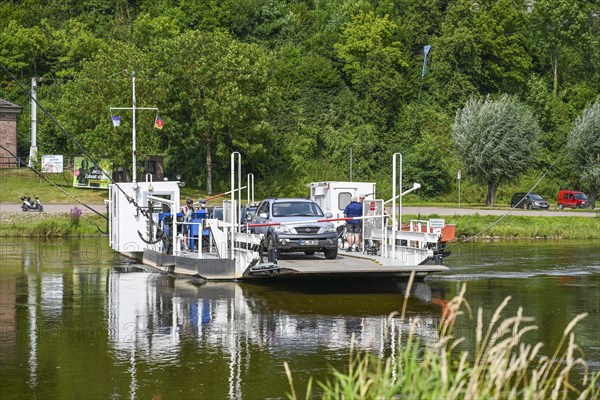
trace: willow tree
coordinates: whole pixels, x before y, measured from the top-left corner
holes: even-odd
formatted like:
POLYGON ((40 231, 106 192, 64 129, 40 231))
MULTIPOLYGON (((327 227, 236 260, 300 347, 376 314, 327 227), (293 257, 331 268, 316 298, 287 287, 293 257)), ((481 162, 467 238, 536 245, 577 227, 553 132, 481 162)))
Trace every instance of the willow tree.
POLYGON ((467 175, 482 183, 487 185, 486 206, 493 206, 496 192, 500 184, 514 179, 531 165, 532 155, 536 149, 540 129, 531 111, 514 97, 507 95, 503 95, 495 101, 489 97, 482 99, 470 99, 462 109, 457 112, 453 128, 453 138, 457 156, 464 165, 464 170, 467 175))
POLYGON ((574 167, 579 173, 580 180, 584 187, 589 190, 591 207, 595 208, 595 202, 600 186, 600 97, 598 97, 593 105, 586 109, 582 114, 575 122, 575 126, 568 136, 567 147, 570 151, 571 159, 574 160, 574 167))

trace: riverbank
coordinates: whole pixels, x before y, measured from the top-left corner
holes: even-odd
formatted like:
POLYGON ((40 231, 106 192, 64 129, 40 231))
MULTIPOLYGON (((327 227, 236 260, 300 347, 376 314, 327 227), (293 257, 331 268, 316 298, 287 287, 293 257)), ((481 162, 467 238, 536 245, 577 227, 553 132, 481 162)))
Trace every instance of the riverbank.
MULTIPOLYGON (((600 240, 600 218, 578 217, 559 217, 553 216, 543 217, 521 216, 509 215, 500 220, 498 216, 492 215, 463 215, 443 216, 433 215, 405 215, 402 221, 407 222, 414 219, 444 218, 447 224, 455 224, 457 238, 469 238, 476 235, 478 240, 495 239, 592 239, 600 240)), ((58 214, 27 212, 0 212, 0 236, 50 237, 103 235, 106 231, 106 220, 95 214, 83 214, 77 217, 67 213, 58 214)))
POLYGON ((80 215, 68 213, 56 214, 32 212, 0 212, 0 237, 54 237, 77 236, 100 236, 106 233, 106 219, 96 214, 87 214, 80 215))
MULTIPOLYGON (((457 237, 462 238, 469 238, 477 234, 477 239, 596 239, 600 239, 600 218, 578 217, 559 217, 553 216, 543 217, 521 216, 509 215, 499 220, 500 217, 492 215, 476 215, 457 215, 443 217, 447 224, 455 224, 457 237)), ((425 219, 439 217, 434 215, 429 215, 425 219)))

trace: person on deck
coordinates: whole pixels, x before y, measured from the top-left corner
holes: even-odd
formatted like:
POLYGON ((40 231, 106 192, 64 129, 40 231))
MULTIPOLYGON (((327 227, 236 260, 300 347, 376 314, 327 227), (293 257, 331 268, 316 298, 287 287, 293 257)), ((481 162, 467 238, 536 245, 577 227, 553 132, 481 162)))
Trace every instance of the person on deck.
MULTIPOLYGON (((361 220, 353 220, 355 219, 347 221, 346 226, 347 235, 348 243, 348 249, 345 251, 353 251, 353 243, 355 246, 355 251, 360 251, 360 236, 362 224, 361 225, 361 220)), ((358 202, 356 197, 352 197, 350 202, 344 210, 344 217, 349 218, 359 217, 362 216, 362 204, 358 202)))
POLYGON ((186 204, 181 210, 183 214, 183 222, 184 222, 182 231, 183 233, 185 250, 189 250, 189 239, 190 225, 188 224, 192 218, 192 214, 195 210, 192 199, 187 199, 186 204))

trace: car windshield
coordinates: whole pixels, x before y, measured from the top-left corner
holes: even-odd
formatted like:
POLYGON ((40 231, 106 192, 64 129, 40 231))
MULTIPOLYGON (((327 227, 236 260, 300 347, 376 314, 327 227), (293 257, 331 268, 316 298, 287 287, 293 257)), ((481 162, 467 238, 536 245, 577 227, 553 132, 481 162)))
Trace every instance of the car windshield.
POLYGON ((544 199, 540 196, 536 194, 531 194, 530 197, 532 200, 539 201, 543 200, 544 199))
POLYGON ((272 209, 273 207, 272 213, 273 217, 283 217, 306 216, 315 216, 320 217, 324 216, 323 212, 316 203, 308 202, 299 202, 291 201, 287 202, 286 201, 282 202, 278 202, 273 204, 272 209))
POLYGON ((583 193, 576 193, 575 195, 575 199, 576 198, 580 200, 588 200, 587 196, 583 193))

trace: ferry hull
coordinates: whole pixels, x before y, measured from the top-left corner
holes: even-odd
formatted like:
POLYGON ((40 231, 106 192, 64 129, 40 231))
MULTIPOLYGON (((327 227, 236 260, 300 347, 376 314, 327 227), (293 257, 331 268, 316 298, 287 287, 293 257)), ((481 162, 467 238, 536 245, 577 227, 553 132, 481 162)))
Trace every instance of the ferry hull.
POLYGON ((424 279, 428 274, 443 272, 449 269, 444 265, 393 265, 393 263, 383 263, 375 257, 359 255, 353 256, 340 256, 335 260, 327 260, 323 258, 312 256, 297 256, 280 258, 277 263, 255 263, 248 266, 243 274, 236 273, 236 260, 230 260, 205 258, 192 258, 188 256, 179 256, 167 255, 151 250, 145 250, 143 256, 142 262, 162 272, 193 276, 209 281, 233 280, 238 281, 273 280, 315 280, 322 279, 345 280, 393 278, 408 278, 414 270, 416 279, 424 279))

